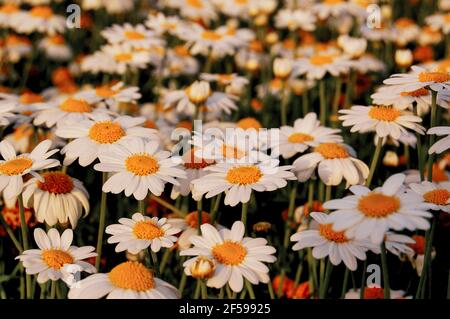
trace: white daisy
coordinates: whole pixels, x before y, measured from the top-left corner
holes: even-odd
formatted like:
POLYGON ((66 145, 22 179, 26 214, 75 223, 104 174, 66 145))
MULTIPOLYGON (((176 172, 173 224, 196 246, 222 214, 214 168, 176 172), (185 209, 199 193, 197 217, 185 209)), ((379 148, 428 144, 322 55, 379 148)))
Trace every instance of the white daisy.
POLYGON ((349 60, 347 57, 340 54, 333 53, 331 54, 321 53, 317 53, 307 58, 300 58, 295 61, 293 76, 301 75, 306 74, 307 79, 314 80, 318 80, 323 79, 329 72, 332 76, 336 77, 342 74, 348 73, 350 64, 349 60))
POLYGON ((299 9, 295 10, 287 9, 283 9, 278 11, 277 15, 275 17, 275 24, 277 28, 283 29, 287 29, 290 31, 294 31, 300 29, 306 31, 314 31, 316 27, 315 25, 316 21, 316 17, 310 12, 299 9))
POLYGON ((10 3, 9 2, 2 4, 0 7, 0 26, 3 28, 9 28, 12 26, 12 22, 14 19, 16 14, 21 12, 21 11, 18 5, 12 2, 10 3))
POLYGON ((318 224, 316 229, 302 230, 291 236, 290 240, 296 242, 292 249, 296 251, 302 249, 309 247, 313 247, 312 252, 314 258, 319 259, 329 256, 330 262, 336 266, 343 262, 351 271, 355 271, 357 267, 357 259, 364 260, 366 259, 366 251, 370 249, 370 244, 366 241, 347 238, 344 232, 337 232, 332 229, 332 224, 328 219, 328 215, 323 213, 314 212, 310 215, 318 224))
POLYGON ((188 260, 183 264, 186 274, 190 275, 190 267, 199 257, 206 257, 212 259, 216 262, 216 268, 212 277, 207 280, 207 287, 220 288, 224 286, 228 283, 231 289, 235 292, 240 292, 243 288, 244 278, 255 285, 261 282, 265 283, 269 282, 269 269, 263 262, 273 263, 277 259, 273 255, 276 251, 274 247, 267 245, 267 240, 260 238, 256 238, 244 237, 245 227, 241 221, 235 221, 231 230, 225 229, 219 231, 210 224, 205 224, 201 225, 201 236, 191 236, 190 240, 194 247, 181 251, 179 255, 186 256, 197 256, 188 260))
POLYGON ((434 127, 429 129, 427 133, 429 135, 434 134, 440 136, 448 135, 443 138, 439 140, 432 145, 429 150, 429 154, 431 154, 435 153, 440 154, 450 148, 450 127, 446 126, 442 126, 438 127, 434 127))
POLYGON ((27 274, 37 274, 37 282, 41 284, 49 280, 56 281, 60 279, 66 281, 71 274, 69 268, 75 268, 80 271, 84 271, 90 273, 96 273, 95 267, 84 260, 88 258, 97 256, 98 255, 94 252, 95 248, 91 246, 86 246, 80 247, 72 246, 73 236, 73 231, 70 229, 66 229, 61 236, 55 228, 51 228, 47 234, 40 228, 34 229, 34 239, 39 249, 33 249, 25 250, 21 255, 15 258, 22 262, 27 274))
POLYGON ((67 44, 63 36, 61 35, 54 35, 52 36, 48 36, 41 40, 38 45, 38 48, 43 51, 48 58, 52 60, 59 61, 69 61, 72 57, 72 49, 67 44))
POLYGON ((347 186, 350 185, 362 184, 369 175, 369 169, 365 163, 355 157, 354 150, 345 144, 335 143, 322 143, 315 147, 313 152, 302 156, 295 160, 293 164, 293 171, 300 182, 304 182, 309 179, 317 167, 320 179, 327 185, 339 185, 344 178, 346 180, 347 186))
POLYGON ((109 65, 108 68, 112 73, 123 74, 130 70, 134 72, 140 69, 146 69, 151 62, 151 55, 149 51, 141 49, 137 50, 127 43, 122 44, 106 45, 101 48, 101 51, 107 54, 109 57, 107 60, 109 65))
POLYGON ((11 18, 10 23, 11 26, 16 32, 21 33, 29 34, 35 32, 46 33, 50 35, 54 35, 58 33, 64 33, 66 26, 66 21, 64 17, 59 15, 54 14, 54 12, 50 6, 44 5, 33 6, 29 11, 21 11, 17 13, 11 18))
POLYGON ((170 7, 176 8, 180 10, 180 15, 191 20, 199 20, 208 23, 212 20, 215 20, 217 17, 217 13, 215 8, 210 0, 168 0, 166 5, 170 7))
POLYGON ((146 26, 160 35, 167 33, 171 35, 176 36, 181 33, 186 31, 188 27, 185 21, 181 20, 178 16, 165 16, 163 12, 158 12, 155 14, 150 14, 147 19, 145 23, 146 26))
POLYGON ((120 111, 119 110, 119 105, 121 102, 128 103, 136 103, 142 96, 139 92, 139 88, 135 86, 126 86, 123 82, 113 83, 98 86, 94 89, 83 91, 78 94, 80 98, 84 97, 88 100, 92 101, 105 103, 107 107, 116 112, 120 111))
POLYGON ((5 125, 1 123, 6 123, 5 120, 9 120, 15 114, 12 114, 8 111, 13 111, 16 115, 15 122, 22 123, 29 122, 34 112, 38 103, 42 103, 46 100, 43 95, 30 92, 25 92, 20 95, 4 93, 0 93, 0 125, 5 125))
POLYGON ((23 196, 24 206, 28 208, 33 208, 38 222, 45 223, 50 226, 54 226, 58 223, 63 224, 69 223, 73 229, 77 226, 78 221, 84 214, 84 218, 88 214, 90 209, 89 200, 89 195, 82 182, 62 172, 46 172, 42 174, 40 179, 34 177, 27 182, 24 187, 23 196))
POLYGON ((424 181, 421 183, 413 183, 409 184, 409 186, 413 192, 422 196, 424 201, 429 204, 430 209, 450 213, 450 182, 446 182, 434 183, 428 181, 424 181))
POLYGON ((50 159, 48 158, 59 151, 56 149, 49 151, 52 144, 51 140, 45 140, 36 146, 31 153, 27 154, 16 155, 15 150, 9 142, 5 141, 0 142, 0 152, 3 158, 0 162, 0 189, 6 198, 11 198, 19 195, 23 189, 23 175, 30 174, 42 180, 37 171, 54 167, 61 165, 57 159, 50 159))
POLYGON ((147 268, 139 262, 127 261, 116 266, 108 273, 101 273, 92 275, 78 282, 75 286, 71 288, 68 294, 68 299, 99 299, 106 296, 109 299, 179 299, 180 295, 177 289, 168 283, 158 278, 154 277, 153 271, 147 268))
POLYGON ((170 157, 170 152, 164 151, 158 151, 159 143, 152 141, 146 143, 141 137, 124 141, 110 146, 109 151, 99 154, 100 163, 95 165, 94 169, 100 171, 114 173, 103 185, 103 191, 117 194, 124 191, 127 197, 133 195, 138 200, 143 200, 147 195, 149 191, 156 196, 160 196, 164 190, 164 186, 168 182, 175 185, 179 185, 178 181, 174 178, 185 178, 186 174, 182 169, 178 168, 179 162, 170 157))
POLYGON ((116 24, 106 29, 101 32, 102 36, 111 44, 120 44, 125 43, 129 45, 134 48, 149 48, 153 46, 159 46, 164 45, 164 41, 157 37, 155 35, 154 31, 149 30, 145 28, 142 24, 139 24, 134 26, 128 23, 123 24, 125 25, 118 25, 116 24))
POLYGON ((446 12, 448 13, 437 13, 430 16, 426 17, 425 22, 429 25, 435 30, 439 30, 446 35, 450 33, 450 13, 446 12))
POLYGON ((118 252, 127 251, 133 254, 137 254, 141 251, 150 247, 153 252, 158 252, 162 247, 169 248, 177 241, 177 237, 173 236, 181 231, 181 230, 172 226, 169 222, 168 224, 166 218, 159 219, 156 217, 151 218, 140 213, 134 213, 131 219, 123 218, 119 219, 119 224, 109 225, 104 232, 111 235, 108 239, 108 243, 113 244, 117 244, 115 251, 118 252))
POLYGON ((324 208, 336 210, 329 215, 329 221, 333 223, 333 230, 338 231, 344 231, 347 237, 359 239, 370 239, 375 244, 379 244, 383 241, 387 231, 391 229, 399 231, 405 228, 411 231, 418 229, 423 230, 429 229, 430 225, 426 218, 433 216, 428 211, 428 204, 424 202, 422 196, 411 193, 405 193, 405 188, 403 184, 405 178, 405 174, 395 174, 388 178, 384 183, 382 187, 377 188, 372 191, 367 187, 360 185, 351 187, 350 191, 354 194, 343 198, 329 201, 324 204, 324 208))

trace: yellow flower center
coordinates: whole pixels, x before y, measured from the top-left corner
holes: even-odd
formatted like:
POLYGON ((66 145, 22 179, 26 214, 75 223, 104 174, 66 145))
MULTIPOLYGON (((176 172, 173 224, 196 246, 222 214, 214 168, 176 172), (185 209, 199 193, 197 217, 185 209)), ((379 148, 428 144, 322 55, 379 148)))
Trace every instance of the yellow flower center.
POLYGON ((288 137, 288 141, 291 143, 304 143, 309 141, 313 141, 314 139, 313 137, 307 134, 299 133, 293 133, 288 137))
POLYGON ((257 183, 261 178, 262 174, 260 170, 257 166, 239 166, 241 167, 236 167, 229 170, 226 176, 227 181, 232 184, 246 185, 251 184, 257 183))
MULTIPOLYGON (((191 228, 195 228, 198 227, 198 214, 197 210, 186 215, 185 220, 185 221, 191 228)), ((209 213, 202 211, 201 220, 201 224, 210 223, 211 223, 211 218, 209 214, 209 213)))
POLYGON ((187 57, 185 56, 190 56, 189 50, 186 46, 180 45, 176 46, 173 49, 176 54, 180 56, 187 57))
POLYGON ((127 158, 125 162, 126 169, 136 175, 141 176, 145 176, 150 175, 156 173, 159 169, 159 165, 157 160, 153 157, 145 153, 141 153, 143 154, 138 154, 132 155, 127 158))
POLYGON ((63 36, 59 35, 57 35, 49 37, 50 44, 51 43, 55 45, 61 45, 65 43, 65 40, 63 36))
POLYGON ((74 113, 88 113, 92 111, 92 108, 90 104, 83 100, 79 99, 72 98, 68 98, 61 104, 60 105, 60 109, 65 112, 74 113))
POLYGON ((321 65, 331 64, 333 63, 333 59, 331 56, 327 55, 319 55, 315 56, 312 56, 310 59, 310 63, 314 65, 320 66, 321 65))
POLYGON ((114 96, 119 92, 112 89, 111 86, 107 85, 102 85, 104 86, 100 86, 95 89, 96 95, 97 95, 103 98, 109 98, 114 96))
POLYGON ((190 6, 198 9, 202 9, 203 8, 203 4, 201 0, 186 0, 186 4, 190 6))
POLYGON ((390 122, 394 121, 401 115, 401 111, 398 110, 391 107, 383 106, 372 106, 368 114, 370 118, 381 121, 386 121, 390 122))
POLYGON ((249 129, 253 129, 258 130, 262 128, 262 126, 260 122, 256 119, 252 117, 248 117, 242 119, 237 122, 237 127, 241 128, 245 130, 249 129))
POLYGON ((111 144, 119 140, 124 136, 125 136, 125 132, 119 124, 111 121, 101 121, 103 122, 98 122, 93 125, 92 126, 89 131, 89 138, 101 144, 111 144))
POLYGON ((321 144, 315 148, 315 152, 317 152, 321 154, 325 159, 334 159, 338 158, 340 159, 349 157, 348 151, 347 151, 345 147, 341 145, 333 143, 325 143, 321 144))
POLYGON ((239 265, 245 258, 247 254, 246 248, 240 243, 228 241, 225 242, 216 246, 212 248, 212 255, 219 263, 231 266, 239 265))
POLYGON ((423 88, 417 90, 409 92, 401 92, 400 95, 403 96, 409 96, 416 97, 425 96, 429 94, 429 91, 427 89, 423 88))
POLYGON ((151 240, 155 238, 160 237, 164 235, 164 232, 156 225, 153 222, 149 221, 140 221, 135 224, 135 225, 133 229, 133 232, 135 236, 139 239, 151 240))
POLYGON ((25 104, 39 103, 44 101, 44 99, 41 95, 30 92, 26 92, 21 95, 19 99, 20 103, 25 104))
POLYGON ((424 198, 426 202, 431 203, 438 205, 446 205, 448 200, 450 197, 450 192, 445 189, 435 189, 424 194, 424 198))
POLYGON ((1 174, 10 176, 22 174, 25 170, 29 169, 32 166, 33 162, 31 159, 23 157, 19 157, 19 158, 12 159, 0 164, 0 172, 1 174))
POLYGON ((130 53, 122 53, 120 54, 116 54, 114 57, 116 61, 121 62, 128 62, 132 60, 132 54, 130 53))
POLYGON ((382 218, 386 217, 391 214, 397 212, 400 207, 400 200, 395 196, 390 196, 379 193, 372 192, 367 195, 361 197, 358 204, 358 210, 368 217, 373 218, 382 218))
POLYGON ((127 39, 132 40, 140 40, 145 39, 145 35, 139 32, 135 31, 125 31, 124 34, 127 39))
POLYGON ((333 231, 332 226, 332 224, 322 224, 320 225, 319 226, 319 231, 320 235, 326 238, 327 240, 332 241, 338 243, 343 243, 348 241, 348 240, 345 235, 345 231, 339 232, 333 231))
POLYGON ((217 41, 221 39, 222 37, 223 36, 214 31, 208 30, 206 30, 202 32, 201 37, 206 40, 217 41))
POLYGON ((72 191, 74 187, 73 182, 71 177, 66 174, 62 172, 49 172, 42 174, 44 182, 38 181, 37 184, 38 188, 44 191, 55 194, 66 194, 72 191))
POLYGON ((42 253, 42 258, 45 263, 50 267, 56 270, 58 270, 66 264, 71 264, 74 262, 74 258, 67 252, 61 250, 55 249, 51 249, 49 250, 44 250, 42 253))
POLYGON ((419 75, 419 81, 422 82, 428 82, 443 83, 449 81, 450 81, 450 73, 446 72, 441 72, 435 71, 437 72, 421 72, 419 75))
POLYGON ((226 83, 232 80, 233 79, 233 75, 229 74, 218 74, 217 76, 218 82, 222 83, 226 83))
POLYGON ((0 7, 0 13, 6 14, 10 14, 15 13, 19 11, 19 7, 17 5, 10 3, 11 4, 6 4, 0 7))
POLYGON ((414 21, 408 18, 399 18, 395 23, 395 25, 399 28, 407 28, 412 26, 415 25, 414 21))
POLYGON ((29 13, 33 16, 36 17, 42 18, 44 19, 52 17, 53 13, 53 10, 48 6, 36 6, 32 8, 29 13))
POLYGON ((234 4, 235 3, 239 5, 244 5, 248 4, 248 1, 250 0, 234 0, 234 4))
POLYGON ((235 147, 227 145, 223 145, 222 148, 222 156, 226 158, 230 158, 239 159, 243 158, 246 154, 246 152, 235 147))
POLYGON ((339 4, 343 2, 343 0, 325 0, 324 3, 328 5, 335 5, 339 4))
POLYGON ((108 275, 111 282, 114 286, 119 288, 126 289, 130 289, 134 291, 146 291, 154 287, 154 280, 152 271, 140 263, 138 262, 127 261, 118 265, 112 269, 108 275))

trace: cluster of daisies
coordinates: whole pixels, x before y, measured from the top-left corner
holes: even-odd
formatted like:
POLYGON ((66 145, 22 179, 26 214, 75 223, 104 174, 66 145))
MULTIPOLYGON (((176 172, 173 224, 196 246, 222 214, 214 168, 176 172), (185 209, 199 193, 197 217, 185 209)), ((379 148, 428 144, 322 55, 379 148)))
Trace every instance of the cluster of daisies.
POLYGON ((448 238, 450 232, 449 129, 450 77, 450 0, 440 0, 431 5, 420 1, 334 0, 276 1, 272 0, 169 0, 147 1, 119 0, 79 0, 74 8, 78 15, 68 17, 70 2, 45 0, 0 0, 0 249, 3 255, 0 265, 0 295, 8 298, 131 299, 226 298, 349 298, 376 299, 425 298, 444 295, 450 287, 449 257, 436 238, 448 238), (378 281, 365 280, 374 265, 381 269, 378 281), (444 282, 442 292, 431 282, 444 282))

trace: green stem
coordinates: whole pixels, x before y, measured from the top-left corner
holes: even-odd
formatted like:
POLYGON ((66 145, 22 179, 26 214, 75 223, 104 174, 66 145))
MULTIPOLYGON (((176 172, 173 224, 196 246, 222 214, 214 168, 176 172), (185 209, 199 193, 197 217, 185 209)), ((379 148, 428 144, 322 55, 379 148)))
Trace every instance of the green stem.
POLYGON ((166 251, 164 253, 159 269, 159 273, 162 274, 163 274, 164 271, 168 261, 171 254, 171 250, 170 249, 166 249, 166 251))
POLYGON ((145 200, 139 200, 138 203, 138 207, 139 213, 142 213, 140 214, 145 215, 145 200))
MULTIPOLYGON (((430 122, 430 128, 432 128, 436 126, 437 108, 437 104, 436 106, 437 100, 437 92, 431 90, 432 94, 431 117, 430 122)), ((432 168, 433 164, 434 154, 429 154, 427 165, 428 181, 432 182, 432 168)), ((431 147, 434 143, 435 139, 435 135, 431 134, 429 136, 429 143, 428 147, 431 148, 431 147)))
POLYGON ((282 87, 282 91, 281 110, 281 125, 283 126, 287 125, 287 109, 289 102, 289 93, 286 89, 286 85, 283 85, 282 87))
POLYGON ((268 283, 267 283, 269 295, 270 295, 270 299, 274 300, 275 299, 275 295, 273 289, 272 282, 270 279, 268 283))
POLYGON ((256 299, 255 296, 252 285, 248 280, 245 280, 245 285, 249 294, 251 300, 252 299, 256 299))
POLYGON ((332 272, 333 266, 329 258, 328 259, 326 267, 326 271, 324 280, 321 284, 320 294, 320 298, 322 299, 326 298, 326 297, 328 290, 332 272))
POLYGON ((184 270, 179 284, 179 285, 178 289, 181 295, 182 295, 185 287, 186 286, 187 276, 184 272, 184 270))
POLYGON ((447 300, 450 299, 450 268, 449 270, 448 280, 447 287, 447 300))
POLYGON ((364 293, 366 285, 366 273, 367 263, 367 259, 365 259, 363 264, 362 273, 361 281, 360 292, 360 299, 364 299, 364 293))
POLYGON ((51 284, 50 300, 51 299, 55 299, 56 295, 56 285, 57 281, 53 281, 52 279, 51 284))
POLYGON ((200 280, 201 284, 201 295, 202 299, 208 299, 207 289, 206 282, 202 280, 200 280))
POLYGON ((342 83, 342 78, 339 76, 336 80, 335 96, 334 97, 332 109, 333 111, 333 117, 332 126, 337 128, 338 118, 339 102, 341 97, 342 83))
MULTIPOLYGON (((24 207, 22 194, 19 194, 18 196, 19 214, 20 216, 21 230, 23 249, 25 251, 29 249, 28 234, 28 230, 25 215, 25 211, 24 207)), ((32 299, 32 293, 31 276, 27 274, 25 275, 26 281, 26 298, 28 299, 32 299)))
POLYGON ((278 298, 281 298, 283 293, 283 286, 285 275, 286 272, 284 268, 281 270, 280 279, 280 280, 277 293, 278 298))
MULTIPOLYGON (((99 223, 98 230, 97 245, 96 252, 97 250, 97 255, 95 264, 97 271, 100 270, 101 257, 102 251, 103 240, 103 236, 105 228, 106 217, 107 203, 107 197, 106 193, 102 191, 101 196, 101 203, 100 208, 99 223)), ((107 172, 103 172, 102 175, 102 188, 107 179, 107 172)))
POLYGON ((217 215, 217 213, 219 209, 221 202, 223 193, 221 193, 217 195, 212 208, 210 212, 211 222, 213 224, 215 223, 217 215))
POLYGON ((157 275, 159 275, 158 258, 157 254, 155 253, 157 252, 151 251, 151 257, 154 270, 157 275))
POLYGON ((16 248, 19 251, 20 255, 23 251, 23 249, 19 241, 16 237, 13 230, 11 228, 5 221, 2 213, 0 213, 0 221, 5 229, 10 238, 13 242, 16 248))
POLYGON ((291 190, 290 195, 288 213, 288 217, 287 221, 285 225, 285 229, 284 246, 283 244, 284 249, 287 249, 289 245, 290 236, 291 232, 291 223, 293 219, 295 208, 295 202, 297 193, 298 183, 299 182, 294 182, 294 184, 291 190))
MULTIPOLYGON (((423 181, 424 179, 424 169, 423 156, 422 151, 423 153, 422 146, 422 141, 421 134, 417 133, 416 132, 417 146, 418 165, 420 176, 420 180, 423 181)), ((417 105, 416 103, 414 106, 414 115, 418 116, 417 105)))
POLYGON ((305 116, 309 111, 309 102, 308 91, 306 90, 304 90, 302 94, 302 102, 303 116, 305 116))
POLYGON ((390 299, 390 290, 389 275, 389 271, 387 261, 387 254, 385 244, 383 240, 380 247, 381 251, 381 259, 382 267, 383 281, 384 299, 390 299))
POLYGON ((321 125, 326 125, 327 114, 326 113, 327 109, 326 104, 327 104, 326 97, 326 81, 327 80, 323 79, 319 82, 319 87, 320 107, 320 121, 321 125))
POLYGON ((350 270, 347 268, 346 268, 344 276, 343 284, 341 294, 341 299, 344 299, 347 291, 348 283, 350 275, 350 270))
POLYGON ((201 198, 198 202, 197 200, 197 231, 198 235, 201 235, 201 231, 202 217, 202 211, 203 213, 202 204, 202 200, 201 198))
POLYGON ((194 294, 194 299, 199 299, 200 294, 201 290, 201 286, 202 284, 201 279, 198 279, 197 281, 196 288, 194 294))
POLYGON ((248 206, 248 202, 246 203, 242 203, 241 220, 244 225, 245 228, 247 228, 247 222, 248 206))
POLYGON ((370 187, 378 162, 380 155, 382 147, 382 139, 383 138, 379 137, 377 143, 374 155, 373 156, 371 161, 369 174, 367 179, 366 182, 366 186, 369 187, 370 187))
POLYGON ((185 213, 173 205, 169 203, 161 198, 153 195, 151 195, 150 198, 155 201, 159 204, 168 209, 179 216, 184 216, 185 214, 185 213))

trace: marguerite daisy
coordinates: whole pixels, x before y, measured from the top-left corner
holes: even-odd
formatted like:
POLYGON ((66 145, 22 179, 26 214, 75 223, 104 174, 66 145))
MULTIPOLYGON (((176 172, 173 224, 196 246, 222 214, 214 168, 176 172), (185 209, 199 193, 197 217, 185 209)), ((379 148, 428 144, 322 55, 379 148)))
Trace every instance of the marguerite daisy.
POLYGON ((425 202, 429 204, 430 209, 439 211, 441 210, 450 213, 450 182, 446 182, 434 183, 428 181, 424 181, 421 183, 414 183, 408 184, 412 191, 422 196, 425 202))

